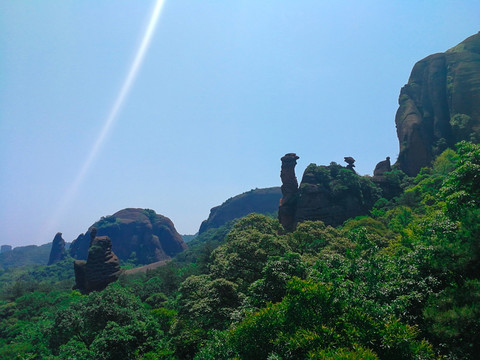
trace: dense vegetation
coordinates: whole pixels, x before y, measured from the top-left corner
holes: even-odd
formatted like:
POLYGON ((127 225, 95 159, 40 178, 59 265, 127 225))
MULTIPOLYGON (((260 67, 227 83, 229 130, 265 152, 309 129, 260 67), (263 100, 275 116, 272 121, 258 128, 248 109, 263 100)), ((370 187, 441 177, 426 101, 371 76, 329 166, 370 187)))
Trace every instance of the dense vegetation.
POLYGON ((261 215, 250 215, 219 230, 206 232, 202 238, 193 240, 190 249, 165 266, 134 277, 124 277, 101 292, 83 295, 62 285, 67 267, 53 274, 45 267, 23 275, 38 281, 38 286, 17 280, 2 288, 0 308, 0 359, 318 359, 476 359, 480 350, 480 146, 461 142, 456 151, 448 150, 438 157, 431 168, 424 168, 414 180, 402 177, 397 170, 391 174, 405 187, 401 195, 391 200, 379 199, 370 216, 351 219, 336 229, 319 222, 302 222, 293 233, 285 234, 277 220, 261 215))
POLYGON ((48 262, 52 243, 50 243, 39 246, 33 245, 18 247, 16 247, 11 250, 6 252, 0 253, 0 273, 11 268, 23 266, 34 265, 38 265, 45 264, 48 262))

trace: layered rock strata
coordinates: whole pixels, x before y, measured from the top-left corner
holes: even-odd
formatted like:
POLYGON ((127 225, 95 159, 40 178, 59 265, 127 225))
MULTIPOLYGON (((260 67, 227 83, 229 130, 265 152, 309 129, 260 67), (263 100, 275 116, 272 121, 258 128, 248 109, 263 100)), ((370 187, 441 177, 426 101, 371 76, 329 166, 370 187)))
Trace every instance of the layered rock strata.
POLYGON ((88 257, 87 261, 77 259, 74 263, 74 267, 76 283, 74 288, 79 290, 83 293, 89 293, 93 291, 102 291, 108 284, 117 280, 120 274, 120 262, 118 258, 112 250, 112 242, 108 236, 95 236, 94 230, 88 253, 88 257))

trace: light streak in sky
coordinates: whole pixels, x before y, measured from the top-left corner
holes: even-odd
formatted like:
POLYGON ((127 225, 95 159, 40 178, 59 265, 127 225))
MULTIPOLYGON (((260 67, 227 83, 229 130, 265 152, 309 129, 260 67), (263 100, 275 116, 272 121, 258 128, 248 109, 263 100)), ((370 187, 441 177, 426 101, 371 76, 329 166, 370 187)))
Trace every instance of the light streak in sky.
POLYGON ((146 54, 160 16, 166 0, 157 0, 156 2, 146 29, 131 66, 113 105, 105 121, 101 131, 74 181, 68 189, 51 219, 47 227, 44 236, 54 236, 50 233, 57 224, 59 219, 74 199, 92 164, 99 152, 105 140, 116 120, 118 114, 138 74, 146 54))

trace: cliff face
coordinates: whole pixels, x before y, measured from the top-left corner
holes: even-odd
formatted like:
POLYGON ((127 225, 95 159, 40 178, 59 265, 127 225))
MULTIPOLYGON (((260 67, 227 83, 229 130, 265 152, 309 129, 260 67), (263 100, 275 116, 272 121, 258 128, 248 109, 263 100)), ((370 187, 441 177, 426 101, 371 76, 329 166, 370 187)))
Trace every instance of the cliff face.
POLYGON ((71 244, 70 253, 74 258, 84 260, 87 258, 92 228, 97 228, 97 236, 108 236, 112 242, 112 248, 115 254, 122 260, 130 259, 139 264, 147 264, 167 259, 184 250, 187 247, 182 238, 178 233, 170 219, 161 215, 156 214, 153 210, 128 208, 120 211, 110 216, 104 217, 91 226, 86 234, 82 234, 71 244))
POLYGON ((458 141, 466 140, 478 143, 480 139, 480 33, 468 38, 458 45, 444 53, 431 55, 415 64, 408 82, 401 90, 399 98, 399 107, 395 119, 400 147, 400 151, 397 164, 407 175, 415 176, 423 166, 429 166, 433 159, 448 147, 453 147, 458 141))
POLYGON ((281 197, 281 192, 279 187, 271 187, 273 188, 256 189, 236 196, 226 201, 221 205, 213 208, 210 210, 210 214, 207 220, 203 221, 200 227, 199 234, 200 234, 212 228, 217 228, 232 220, 246 216, 251 213, 270 214, 276 212, 278 209, 278 204, 281 197))

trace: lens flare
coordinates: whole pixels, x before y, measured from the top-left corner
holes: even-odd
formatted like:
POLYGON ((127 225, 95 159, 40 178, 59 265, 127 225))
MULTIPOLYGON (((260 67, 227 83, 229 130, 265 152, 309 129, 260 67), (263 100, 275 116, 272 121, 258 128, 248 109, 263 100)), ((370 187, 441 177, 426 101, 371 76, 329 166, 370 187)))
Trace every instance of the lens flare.
POLYGON ((157 0, 153 9, 150 19, 135 56, 120 90, 112 107, 105 121, 101 131, 73 183, 71 184, 53 215, 43 235, 42 240, 52 234, 53 229, 56 227, 59 220, 62 215, 75 198, 82 183, 87 175, 88 171, 99 152, 105 140, 116 120, 118 114, 127 97, 128 94, 138 74, 146 54, 160 16, 166 0, 157 0))

